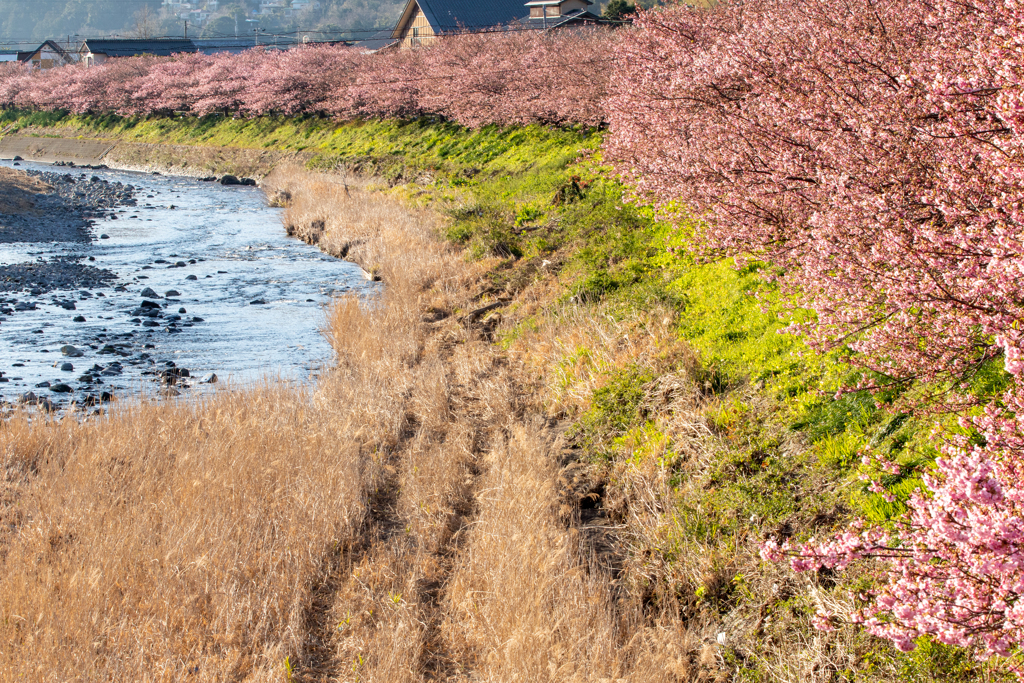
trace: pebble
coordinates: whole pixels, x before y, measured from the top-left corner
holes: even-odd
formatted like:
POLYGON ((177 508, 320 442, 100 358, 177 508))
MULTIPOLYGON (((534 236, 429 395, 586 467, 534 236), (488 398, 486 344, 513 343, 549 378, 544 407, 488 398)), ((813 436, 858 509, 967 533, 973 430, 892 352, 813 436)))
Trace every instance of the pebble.
POLYGON ((73 318, 73 322, 81 323, 82 322, 86 322, 86 318, 84 316, 78 315, 73 318))
POLYGON ((198 279, 196 275, 192 274, 189 275, 185 277, 186 280, 194 281, 198 279))
POLYGON ((65 362, 60 365, 60 370, 64 372, 73 372, 74 368, 73 364, 69 362, 65 362))
POLYGON ((71 345, 65 345, 60 347, 60 352, 64 355, 70 357, 80 357, 84 355, 82 351, 71 345))
POLYGON ((145 287, 142 291, 140 295, 144 298, 156 299, 161 297, 150 287, 145 287))
POLYGON ((72 392, 72 388, 68 385, 63 383, 60 383, 49 386, 51 392, 60 393, 68 393, 72 392))
POLYGON ((181 293, 177 291, 172 289, 165 292, 165 297, 170 298, 175 297, 179 297, 181 293))

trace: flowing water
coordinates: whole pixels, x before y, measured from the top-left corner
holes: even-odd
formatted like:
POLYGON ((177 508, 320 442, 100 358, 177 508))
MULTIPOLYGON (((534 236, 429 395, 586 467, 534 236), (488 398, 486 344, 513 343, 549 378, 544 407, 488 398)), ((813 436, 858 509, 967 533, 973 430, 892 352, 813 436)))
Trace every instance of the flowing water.
MULTIPOLYGON (((166 381, 167 368, 187 369, 192 379, 175 380, 175 391, 194 393, 202 388, 196 380, 210 373, 235 384, 252 382, 266 376, 304 382, 330 360, 330 348, 319 331, 324 321, 324 308, 333 296, 347 292, 370 296, 380 284, 365 282, 357 266, 333 258, 284 233, 280 209, 267 207, 263 192, 253 187, 226 186, 184 178, 111 170, 87 170, 83 174, 135 186, 137 206, 117 208, 114 218, 96 220, 93 242, 0 244, 0 266, 67 257, 81 257, 81 263, 114 272, 119 279, 106 287, 37 293, 9 292, 5 295, 7 315, 0 317, 0 373, 0 398, 12 402, 27 391, 56 402, 80 401, 107 393, 120 397, 155 393, 166 381), (158 294, 142 313, 151 313, 157 303, 158 318, 139 314, 147 286, 158 294), (82 357, 65 357, 60 350, 70 344, 83 353, 82 357), (12 311, 16 302, 35 306, 35 310, 12 311), (60 370, 69 361, 74 369, 60 370)), ((22 162, 22 169, 68 172, 79 178, 84 171, 22 162)))

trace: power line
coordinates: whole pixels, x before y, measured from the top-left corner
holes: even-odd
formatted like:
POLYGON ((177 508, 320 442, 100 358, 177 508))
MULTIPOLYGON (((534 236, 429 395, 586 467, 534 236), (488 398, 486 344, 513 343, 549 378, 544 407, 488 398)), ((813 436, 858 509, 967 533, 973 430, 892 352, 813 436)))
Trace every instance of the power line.
MULTIPOLYGON (((95 40, 180 41, 188 41, 200 45, 207 45, 211 48, 224 47, 240 47, 236 44, 211 45, 206 41, 220 39, 247 42, 251 39, 247 36, 233 36, 229 34, 222 34, 212 38, 185 38, 181 36, 164 35, 147 38, 130 38, 105 36, 83 37, 78 35, 72 43, 83 43, 90 40, 95 40)), ((463 25, 440 25, 443 33, 434 37, 489 34, 500 35, 531 31, 542 31, 544 27, 524 25, 517 27, 509 25, 497 26, 478 26, 474 31, 463 25)), ((261 32, 261 36, 272 38, 295 36, 306 34, 338 34, 362 32, 376 34, 389 29, 378 28, 376 29, 337 29, 333 30, 303 29, 295 31, 277 33, 261 32)), ((5 45, 28 45, 39 46, 43 41, 34 40, 28 41, 0 41, 0 50, 5 45)), ((346 42, 344 38, 336 41, 317 41, 320 42, 346 42)), ((52 40, 56 43, 66 43, 66 41, 52 40)), ((259 47, 273 47, 273 45, 259 45, 259 47)), ((304 43, 296 42, 295 47, 304 43)))

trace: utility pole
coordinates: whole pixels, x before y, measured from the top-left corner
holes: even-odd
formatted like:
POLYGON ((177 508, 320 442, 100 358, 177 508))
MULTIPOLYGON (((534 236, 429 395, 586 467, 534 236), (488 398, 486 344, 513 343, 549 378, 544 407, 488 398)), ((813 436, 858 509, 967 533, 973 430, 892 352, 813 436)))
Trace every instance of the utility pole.
POLYGON ((259 46, 259 28, 257 27, 258 28, 254 28, 255 38, 255 46, 259 46))
POLYGON ((188 22, 186 19, 184 22, 184 38, 187 39, 187 28, 188 22))

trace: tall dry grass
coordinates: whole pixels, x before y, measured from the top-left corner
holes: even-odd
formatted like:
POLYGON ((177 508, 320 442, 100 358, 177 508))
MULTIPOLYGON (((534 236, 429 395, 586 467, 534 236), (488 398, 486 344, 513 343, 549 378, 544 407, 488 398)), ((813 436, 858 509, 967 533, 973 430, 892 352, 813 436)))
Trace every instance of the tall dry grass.
MULTIPOLYGON (((30 420, 21 415, 0 425, 0 522, 0 680, 100 680, 577 681, 702 681, 716 672, 715 655, 697 634, 667 613, 646 609, 622 577, 601 564, 577 518, 567 514, 559 479, 565 445, 548 427, 531 364, 565 368, 572 349, 590 339, 607 339, 603 363, 657 356, 658 345, 638 334, 627 344, 596 320, 563 316, 536 340, 534 354, 502 353, 463 311, 473 309, 488 262, 469 263, 435 237, 437 217, 339 179, 292 169, 274 174, 268 185, 289 203, 284 219, 292 232, 382 277, 386 287, 372 302, 344 297, 331 306, 324 332, 336 352, 336 365, 308 390, 266 385, 216 395, 201 402, 127 405, 98 420, 30 420)), ((597 365, 577 368, 572 390, 545 397, 570 413, 597 376, 597 365)))
POLYGON ((349 543, 362 524, 365 495, 355 444, 346 435, 345 425, 294 390, 266 387, 239 393, 226 393, 199 405, 134 406, 106 419, 77 424, 72 416, 54 424, 15 417, 0 429, 0 442, 8 468, 33 472, 6 510, 12 521, 3 538, 3 568, 0 583, 0 675, 9 680, 178 680, 189 674, 199 681, 265 676, 282 667, 286 656, 301 657, 307 596, 321 577, 325 553, 333 543, 349 543))

